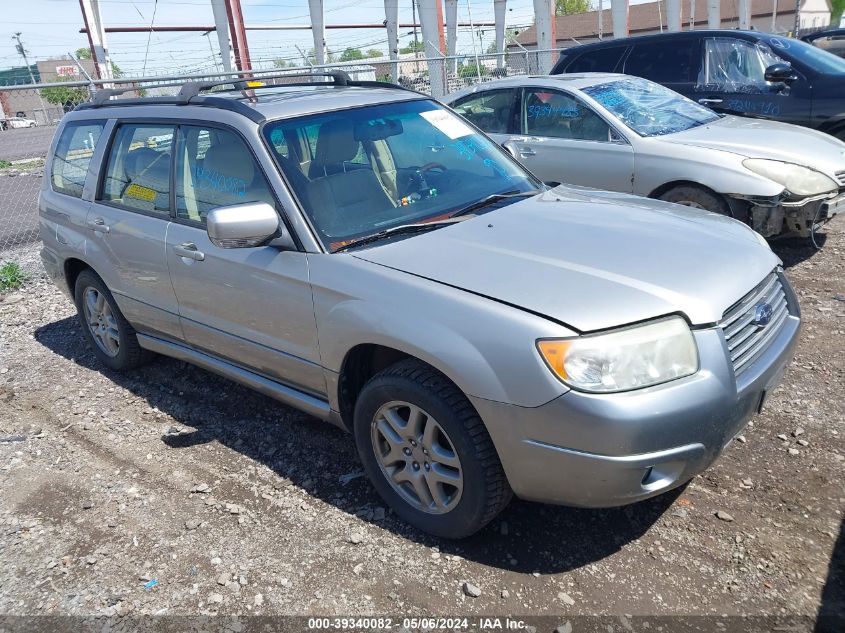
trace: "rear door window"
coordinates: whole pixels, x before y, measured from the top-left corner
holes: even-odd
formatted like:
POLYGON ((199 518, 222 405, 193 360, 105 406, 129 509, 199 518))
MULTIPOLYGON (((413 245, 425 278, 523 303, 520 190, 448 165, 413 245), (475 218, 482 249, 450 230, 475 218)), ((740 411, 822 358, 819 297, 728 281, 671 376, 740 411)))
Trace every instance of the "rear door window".
POLYGON ((587 51, 577 56, 566 68, 566 73, 597 72, 614 72, 626 48, 622 46, 602 48, 592 51, 587 51))
POLYGON ((90 162, 105 124, 101 121, 93 122, 87 121, 68 124, 63 131, 57 145, 51 168, 51 181, 53 190, 57 192, 75 197, 81 198, 90 162))
POLYGON ((696 39, 680 40, 672 38, 663 41, 640 43, 634 45, 624 64, 624 73, 640 77, 663 84, 684 83, 689 83, 695 80, 698 69, 698 63, 700 47, 700 40, 696 39))
POLYGON ((100 200, 135 210, 168 216, 170 208, 170 178, 173 142, 175 127, 171 125, 151 124, 124 124, 119 127, 113 141, 107 166, 100 200))
POLYGON ((504 134, 508 134, 512 117, 514 97, 514 90, 510 89, 503 90, 490 90, 467 96, 457 101, 452 105, 453 109, 465 118, 486 132, 504 134))

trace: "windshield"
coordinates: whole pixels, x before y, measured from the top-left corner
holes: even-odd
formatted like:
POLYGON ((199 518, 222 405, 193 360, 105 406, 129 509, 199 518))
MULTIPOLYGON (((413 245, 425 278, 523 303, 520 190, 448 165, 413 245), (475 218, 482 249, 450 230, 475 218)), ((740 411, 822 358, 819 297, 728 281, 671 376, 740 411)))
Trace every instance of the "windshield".
POLYGON ((796 61, 820 73, 829 74, 845 74, 845 60, 823 49, 799 40, 776 37, 770 37, 767 42, 775 52, 783 52, 784 56, 790 57, 796 61))
POLYGON ((611 113, 625 125, 642 136, 653 136, 669 134, 686 130, 711 122, 719 118, 714 112, 658 84, 642 79, 631 78, 599 84, 581 90, 611 113))
POLYGON ((285 176, 325 246, 332 252, 354 241, 397 226, 443 219, 490 195, 508 192, 526 192, 536 189, 539 183, 504 153, 502 149, 450 111, 431 101, 417 100, 408 102, 384 104, 272 122, 264 126, 264 133, 285 176))

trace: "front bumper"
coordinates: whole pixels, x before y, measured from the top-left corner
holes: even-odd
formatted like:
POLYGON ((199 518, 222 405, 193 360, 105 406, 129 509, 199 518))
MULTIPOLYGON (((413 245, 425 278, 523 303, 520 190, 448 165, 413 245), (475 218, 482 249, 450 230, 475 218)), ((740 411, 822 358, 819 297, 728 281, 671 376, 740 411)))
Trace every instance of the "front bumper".
POLYGON ((840 191, 839 195, 829 198, 818 196, 795 202, 784 202, 774 205, 752 203, 750 210, 750 224, 755 231, 768 238, 786 234, 795 234, 801 237, 809 237, 815 228, 845 210, 845 191, 840 191))
POLYGON ((792 312, 777 336, 737 378, 730 364, 724 337, 719 327, 695 331, 702 368, 693 376, 650 388, 615 394, 593 394, 571 391, 542 406, 530 409, 472 397, 473 403, 488 428, 515 495, 528 500, 585 507, 611 507, 636 502, 681 485, 710 465, 760 408, 767 393, 775 387, 793 355, 801 326, 794 295, 791 299, 792 312))

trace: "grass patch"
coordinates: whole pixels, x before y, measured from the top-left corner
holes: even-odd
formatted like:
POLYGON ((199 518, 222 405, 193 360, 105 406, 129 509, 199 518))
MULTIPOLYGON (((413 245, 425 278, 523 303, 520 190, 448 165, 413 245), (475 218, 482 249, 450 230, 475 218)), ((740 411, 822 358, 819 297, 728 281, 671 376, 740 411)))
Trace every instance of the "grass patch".
POLYGON ((0 160, 0 169, 4 168, 8 168, 12 166, 12 164, 8 161, 4 160, 0 160))
POLYGON ((19 289, 27 277, 17 262, 8 262, 0 266, 0 291, 13 290, 19 289))

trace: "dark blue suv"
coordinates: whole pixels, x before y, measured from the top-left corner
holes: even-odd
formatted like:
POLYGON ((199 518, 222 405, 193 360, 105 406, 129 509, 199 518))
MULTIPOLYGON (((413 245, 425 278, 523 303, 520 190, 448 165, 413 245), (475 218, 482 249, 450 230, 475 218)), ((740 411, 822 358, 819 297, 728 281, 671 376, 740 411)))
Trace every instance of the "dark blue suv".
POLYGON ((565 49, 551 74, 582 72, 618 72, 642 77, 662 84, 700 103, 720 112, 773 119, 822 130, 845 140, 845 60, 802 41, 755 31, 721 30, 701 30, 610 40, 565 49))

